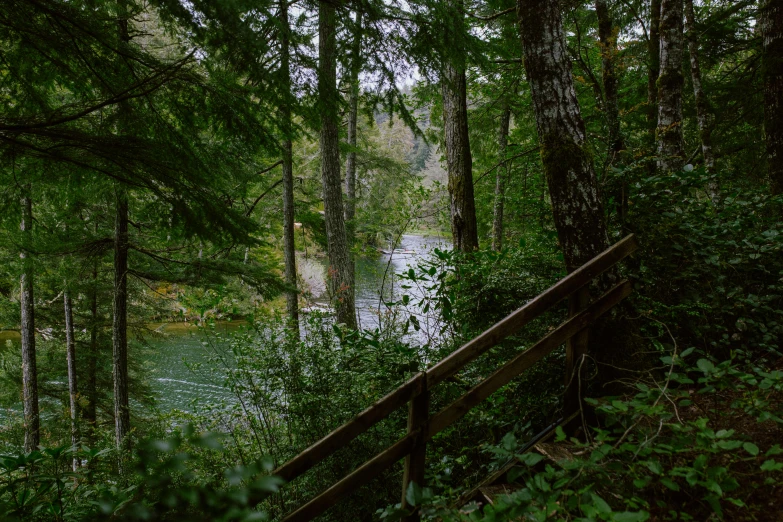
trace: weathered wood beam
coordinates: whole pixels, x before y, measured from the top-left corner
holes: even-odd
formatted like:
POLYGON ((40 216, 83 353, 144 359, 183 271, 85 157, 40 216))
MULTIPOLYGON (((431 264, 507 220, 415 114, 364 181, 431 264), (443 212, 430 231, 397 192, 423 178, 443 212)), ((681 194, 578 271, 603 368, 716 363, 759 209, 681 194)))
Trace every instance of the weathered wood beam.
POLYGON ((617 263, 639 248, 635 236, 631 234, 612 246, 529 302, 442 360, 427 371, 427 381, 429 389, 458 372, 466 365, 509 336, 515 334, 523 327, 599 275, 613 267, 617 263))
POLYGON ((572 336, 584 329, 631 293, 632 287, 630 281, 624 280, 612 288, 582 312, 570 318, 527 350, 521 353, 496 371, 490 376, 430 419, 426 440, 430 439, 465 415, 471 409, 566 341, 572 336))
POLYGON ((397 442, 316 497, 306 504, 284 518, 282 522, 304 522, 312 520, 346 496, 379 475, 413 450, 417 438, 421 435, 419 431, 409 433, 397 442))
POLYGON ((421 393, 426 378, 424 373, 419 373, 398 388, 379 400, 349 421, 306 449, 298 455, 272 472, 287 481, 291 481, 311 468, 336 451, 346 446, 358 436, 421 393))

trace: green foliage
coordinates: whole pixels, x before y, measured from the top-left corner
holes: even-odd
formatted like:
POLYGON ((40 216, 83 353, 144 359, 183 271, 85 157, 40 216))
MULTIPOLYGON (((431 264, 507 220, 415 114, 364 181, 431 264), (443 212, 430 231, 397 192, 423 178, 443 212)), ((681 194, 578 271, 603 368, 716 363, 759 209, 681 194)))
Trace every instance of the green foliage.
POLYGON ((255 505, 268 495, 277 491, 282 482, 279 478, 268 475, 272 468, 269 460, 230 467, 213 476, 204 476, 202 459, 195 451, 219 454, 223 452, 222 437, 214 434, 198 434, 187 427, 166 439, 143 442, 132 458, 134 473, 120 478, 112 470, 116 456, 112 451, 67 447, 47 448, 27 454, 0 457, 0 515, 5 520, 87 521, 98 520, 192 520, 195 516, 217 521, 254 521, 268 519, 264 513, 255 509, 255 505), (71 468, 74 460, 80 464, 76 471, 71 468))

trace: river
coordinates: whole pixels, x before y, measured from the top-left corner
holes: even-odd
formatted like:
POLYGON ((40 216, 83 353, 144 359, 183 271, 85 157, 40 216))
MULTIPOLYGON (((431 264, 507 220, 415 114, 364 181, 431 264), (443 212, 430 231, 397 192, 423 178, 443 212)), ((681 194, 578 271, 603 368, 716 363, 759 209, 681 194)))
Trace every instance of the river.
MULTIPOLYGON (((161 410, 166 411, 177 409, 190 411, 194 400, 216 403, 223 399, 232 400, 230 393, 221 386, 222 372, 208 363, 207 355, 214 349, 210 340, 198 332, 196 328, 176 323, 161 326, 160 330, 164 335, 147 340, 150 347, 145 365, 149 369, 152 387, 161 410)), ((356 307, 360 326, 365 329, 374 329, 378 326, 386 308, 380 298, 382 287, 384 291, 383 301, 399 300, 402 290, 395 275, 415 266, 418 261, 431 254, 434 248, 450 248, 450 241, 443 237, 435 236, 403 235, 396 251, 391 254, 382 254, 376 258, 360 258, 356 260, 356 307), (414 253, 401 254, 400 250, 414 253)), ((308 305, 311 310, 326 310, 324 277, 326 273, 327 261, 323 258, 299 258, 301 270, 311 293, 317 294, 308 305)), ((221 322, 214 327, 224 333, 241 327, 241 323, 231 323, 221 322)), ((422 297, 420 289, 413 288, 404 290, 413 298, 422 297)))

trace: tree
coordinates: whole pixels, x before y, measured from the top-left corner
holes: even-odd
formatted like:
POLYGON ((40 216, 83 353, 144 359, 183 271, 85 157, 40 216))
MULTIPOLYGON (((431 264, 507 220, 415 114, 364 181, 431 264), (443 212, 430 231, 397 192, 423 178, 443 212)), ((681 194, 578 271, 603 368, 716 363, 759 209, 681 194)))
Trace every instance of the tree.
POLYGON ((684 160, 682 122, 682 99, 684 80, 682 71, 683 61, 683 0, 662 0, 661 5, 660 40, 660 73, 657 83, 658 90, 657 163, 659 170, 670 171, 680 169, 684 160))
POLYGON ((603 107, 605 112, 608 130, 609 151, 612 161, 625 147, 623 138, 620 132, 620 120, 618 104, 618 81, 616 63, 617 51, 617 32, 606 0, 595 0, 595 7, 598 20, 598 30, 601 52, 602 80, 604 91, 604 102, 603 107))
POLYGON ((33 225, 31 183, 26 183, 22 188, 21 204, 22 216, 20 227, 22 236, 20 256, 22 263, 22 270, 20 278, 21 334, 23 402, 25 426, 25 435, 24 446, 26 452, 35 451, 40 443, 40 422, 38 396, 38 385, 35 334, 34 271, 32 256, 32 229, 33 225))
POLYGON ((290 48, 290 25, 288 13, 288 4, 286 0, 280 0, 279 6, 281 29, 280 70, 282 97, 280 110, 281 124, 283 132, 283 139, 281 144, 282 160, 283 206, 284 261, 285 269, 285 280, 289 288, 286 294, 286 305, 290 326, 295 332, 298 339, 299 324, 297 278, 296 259, 295 254, 294 219, 295 215, 294 198, 292 127, 292 117, 290 105, 291 89, 290 48))
POLYGON ((531 90, 540 146, 540 154, 548 185, 556 227, 568 272, 573 271, 605 249, 609 243, 592 157, 586 145, 585 129, 575 91, 570 62, 568 62, 559 1, 541 3, 531 0, 518 0, 517 7, 525 68, 531 90))
POLYGON ((764 101, 765 113, 764 127, 766 138, 766 143, 768 167, 768 174, 773 194, 783 194, 783 0, 762 0, 761 13, 761 33, 763 41, 764 101))
MULTIPOLYGON (((441 90, 443 102, 444 135, 448 177, 448 186, 451 200, 450 209, 452 235, 454 248, 466 252, 470 252, 478 248, 478 240, 472 171, 472 158, 469 144, 466 75, 466 63, 464 53, 458 49, 455 53, 448 55, 442 67, 441 78, 441 90)), ((461 0, 450 0, 446 30, 450 32, 456 42, 464 41, 465 30, 461 0)))
POLYGON ((505 184, 510 168, 508 164, 508 159, 506 158, 511 111, 509 104, 504 101, 498 135, 498 158, 499 164, 496 171, 496 177, 493 214, 492 245, 492 249, 496 251, 502 250, 503 246, 503 236, 504 232, 503 225, 504 204, 505 196, 505 184))
POLYGON ((339 156, 339 129, 337 77, 336 73, 337 53, 337 24, 335 8, 332 4, 321 0, 318 11, 319 42, 318 53, 318 101, 320 113, 320 140, 321 168, 324 208, 328 246, 330 291, 336 309, 337 321, 352 329, 356 329, 355 294, 352 266, 346 231, 342 192, 341 171, 339 156))
MULTIPOLYGON (((78 420, 78 396, 77 373, 75 340, 75 336, 73 320, 73 305, 70 290, 66 281, 63 293, 64 315, 65 323, 66 345, 66 355, 68 378, 68 388, 71 431, 71 444, 75 447, 78 443, 79 437, 78 420)), ((74 458, 72 462, 72 467, 75 472, 78 467, 78 459, 74 458)))
MULTIPOLYGON (((707 98, 702 85, 702 76, 699 55, 699 42, 694 11, 693 0, 684 0, 686 38, 688 42, 688 49, 690 57, 690 68, 697 116, 697 120, 702 147, 702 152, 706 173, 711 176, 715 174, 715 159, 712 144, 712 134, 714 118, 707 98)), ((717 179, 712 178, 708 183, 707 190, 713 202, 717 203, 720 196, 720 191, 717 179)))

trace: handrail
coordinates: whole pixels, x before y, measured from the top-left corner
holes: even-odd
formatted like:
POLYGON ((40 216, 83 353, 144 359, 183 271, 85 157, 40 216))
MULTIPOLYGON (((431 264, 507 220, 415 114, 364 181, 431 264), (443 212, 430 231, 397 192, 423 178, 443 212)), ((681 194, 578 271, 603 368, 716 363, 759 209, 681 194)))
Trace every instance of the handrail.
MULTIPOLYGON (((410 403, 408 433, 395 443, 317 496, 284 518, 285 522, 308 521, 322 513, 345 496, 381 473, 403 457, 408 456, 403 481, 403 505, 408 482, 422 482, 426 443, 438 433, 455 422, 482 401, 562 344, 568 341, 567 382, 573 369, 576 352, 586 349, 586 338, 583 334, 592 323, 631 293, 631 284, 624 279, 588 306, 581 306, 587 293, 584 289, 594 278, 609 270, 639 247, 633 233, 612 246, 520 308, 424 372, 419 373, 353 418, 272 472, 288 481, 293 480, 353 440, 406 403, 410 403), (531 347, 520 353, 458 399, 432 417, 428 415, 429 390, 458 371, 504 339, 510 336, 569 296, 576 304, 569 307, 570 317, 531 347), (572 348, 570 340, 579 338, 572 348)), ((573 394, 568 389, 566 399, 573 394)))

